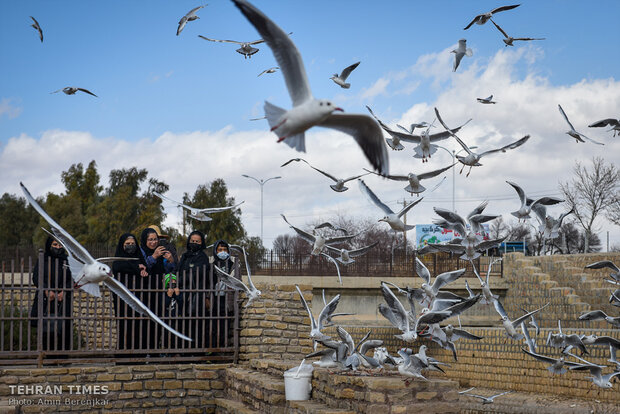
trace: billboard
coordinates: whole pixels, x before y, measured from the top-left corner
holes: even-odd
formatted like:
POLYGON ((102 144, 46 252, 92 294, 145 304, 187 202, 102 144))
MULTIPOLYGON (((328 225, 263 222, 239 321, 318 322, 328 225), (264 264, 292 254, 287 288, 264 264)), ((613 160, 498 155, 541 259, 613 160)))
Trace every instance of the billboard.
MULTIPOLYGON (((415 226, 416 234, 416 248, 419 249, 430 243, 440 243, 449 241, 456 237, 462 237, 459 233, 449 229, 445 229, 437 225, 431 224, 419 224, 415 226)), ((487 236, 489 229, 486 223, 482 225, 487 234, 482 235, 485 240, 489 238, 487 236)))

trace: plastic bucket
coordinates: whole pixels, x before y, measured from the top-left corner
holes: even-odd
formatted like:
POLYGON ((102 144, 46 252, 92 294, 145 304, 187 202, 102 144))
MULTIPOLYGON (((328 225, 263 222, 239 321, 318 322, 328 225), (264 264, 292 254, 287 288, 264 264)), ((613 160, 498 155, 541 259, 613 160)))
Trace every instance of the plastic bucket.
POLYGON ((312 378, 312 372, 305 372, 301 371, 296 377, 295 372, 285 372, 284 375, 285 395, 285 399, 291 401, 300 401, 309 400, 312 388, 311 380, 312 378))

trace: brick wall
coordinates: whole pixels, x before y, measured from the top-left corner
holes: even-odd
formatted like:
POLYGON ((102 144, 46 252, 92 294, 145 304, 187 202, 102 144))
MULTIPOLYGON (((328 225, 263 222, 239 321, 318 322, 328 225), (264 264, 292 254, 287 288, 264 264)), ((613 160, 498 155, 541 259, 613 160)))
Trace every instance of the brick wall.
MULTIPOLYGON (((286 285, 278 286, 258 283, 257 288, 262 291, 262 296, 247 308, 242 308, 240 324, 240 362, 256 358, 297 359, 301 360, 306 354, 312 352, 312 342, 309 338, 310 324, 307 312, 303 307, 294 285, 286 285)), ((307 302, 311 304, 312 296, 312 285, 299 285, 301 290, 307 302)))
POLYGON ((54 412, 73 411, 92 412, 101 410, 107 413, 131 413, 137 410, 152 413, 192 413, 215 412, 215 398, 223 393, 225 369, 229 365, 193 364, 154 364, 135 366, 98 366, 82 367, 22 369, 0 369, 0 400, 9 405, 18 407, 17 412, 27 413, 34 412, 54 412), (41 390, 35 389, 29 395, 22 394, 28 390, 15 387, 42 386, 41 390), (91 388, 89 393, 77 393, 83 386, 91 388), (46 393, 46 386, 50 387, 50 392, 46 393))

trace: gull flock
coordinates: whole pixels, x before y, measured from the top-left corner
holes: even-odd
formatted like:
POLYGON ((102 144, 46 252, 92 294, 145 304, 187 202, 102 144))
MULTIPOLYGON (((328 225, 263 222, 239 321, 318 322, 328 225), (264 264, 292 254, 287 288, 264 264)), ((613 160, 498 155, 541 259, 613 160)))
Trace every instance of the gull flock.
MULTIPOLYGON (((537 347, 528 330, 534 327, 539 334, 536 318, 549 304, 520 315, 508 315, 498 295, 493 294, 489 282, 490 265, 485 278, 481 277, 474 261, 485 250, 498 246, 504 239, 489 240, 481 225, 500 216, 485 213, 486 201, 464 218, 454 212, 435 207, 434 211, 439 217, 434 224, 454 231, 457 237, 446 243, 430 244, 418 253, 451 252, 470 262, 480 283, 479 294, 472 291, 467 283, 468 297, 460 296, 445 288, 464 275, 466 269, 457 269, 437 275, 434 280, 423 262, 416 258, 416 275, 422 279, 421 288, 401 287, 382 281, 379 288, 385 301, 377 310, 401 333, 395 336, 404 342, 397 355, 389 355, 381 340, 369 339, 371 332, 356 344, 344 328, 337 326, 338 339, 331 338, 320 330, 335 323, 330 318, 345 315, 335 313, 341 294, 326 303, 318 318, 314 317, 308 304, 298 288, 302 304, 308 313, 311 324, 309 333, 316 350, 306 358, 322 357, 315 365, 345 370, 377 372, 394 371, 405 377, 406 384, 413 380, 426 381, 425 371, 444 372, 450 366, 427 355, 427 345, 420 345, 417 354, 409 347, 421 338, 428 338, 452 352, 454 360, 458 359, 456 340, 460 338, 481 341, 485 339, 472 334, 451 324, 440 326, 474 306, 492 305, 499 316, 508 340, 524 343, 523 353, 547 365, 553 375, 562 375, 569 370, 589 372, 592 383, 603 389, 611 389, 614 376, 620 375, 620 365, 616 358, 620 340, 607 336, 564 334, 558 320, 558 333, 550 333, 546 343, 561 350, 560 357, 537 354, 537 347), (585 359, 591 346, 607 346, 613 371, 603 374, 609 367, 591 363, 585 359), (571 353, 572 348, 580 350, 581 356, 571 353), (373 357, 365 355, 374 350, 373 357), (316 351, 318 344, 325 348, 316 351)), ((264 101, 265 118, 276 137, 296 151, 305 152, 305 132, 315 127, 332 128, 351 136, 373 169, 360 174, 352 173, 349 178, 341 179, 315 167, 302 158, 294 158, 282 165, 303 162, 335 183, 330 186, 334 192, 347 192, 346 182, 357 180, 361 193, 385 215, 377 221, 387 223, 395 233, 406 232, 415 227, 403 222, 404 215, 423 200, 423 196, 396 212, 389 208, 361 178, 370 172, 385 177, 387 186, 392 181, 407 181, 406 192, 419 195, 427 190, 419 181, 432 179, 461 163, 461 172, 469 166, 468 177, 473 167, 482 167, 481 158, 491 155, 510 157, 509 150, 527 151, 528 134, 517 140, 506 138, 507 144, 478 153, 455 133, 462 131, 470 120, 451 130, 435 107, 436 120, 446 131, 430 134, 435 121, 414 123, 397 131, 386 125, 368 108, 370 115, 345 113, 335 102, 313 97, 302 56, 289 34, 252 4, 244 0, 231 0, 262 38, 247 42, 214 39, 199 35, 203 40, 238 44, 237 52, 248 58, 260 50, 253 45, 264 43, 271 49, 277 65, 263 71, 259 75, 281 72, 292 103, 289 110, 264 101), (461 146, 466 155, 455 155, 456 163, 423 172, 412 169, 402 174, 389 174, 390 151, 404 151, 406 144, 413 143, 414 158, 429 162, 439 146, 435 142, 452 138, 461 146), (422 134, 413 134, 416 128, 422 128, 422 134)), ((52 234, 66 247, 76 286, 93 295, 99 295, 99 283, 103 283, 137 311, 146 315, 179 337, 191 340, 164 323, 134 296, 132 292, 114 278, 105 262, 116 258, 95 259, 45 212, 22 184, 27 200, 50 225, 52 234)), ((312 254, 324 257, 334 263, 341 285, 340 269, 372 249, 377 243, 355 249, 345 249, 336 245, 359 236, 325 223, 309 231, 291 225, 282 213, 283 220, 304 240, 312 246, 312 254), (343 232, 342 236, 328 236, 321 232, 326 228, 343 232)), ((561 204, 563 200, 551 197, 528 198, 524 190, 514 181, 506 181, 517 193, 513 215, 520 220, 530 220, 532 211, 540 223, 539 229, 547 241, 556 238, 562 221, 571 211, 565 212, 556 219, 546 214, 546 206, 561 204)), ((502 35, 505 46, 513 46, 514 41, 544 40, 544 38, 512 37, 494 21, 497 14, 518 8, 519 4, 499 7, 475 16, 464 29, 490 21, 502 35)), ((252 283, 250 268, 243 248, 234 246, 245 256, 248 284, 220 270, 220 278, 226 286, 246 293, 248 306, 262 294, 252 283)), ((620 269, 609 260, 588 264, 587 269, 611 269, 607 282, 615 288, 610 297, 610 304, 620 308, 620 269)), ((157 194, 160 198, 188 211, 191 218, 202 221, 212 220, 208 215, 237 208, 239 205, 209 208, 192 207, 157 194)), ((620 317, 610 316, 599 309, 580 315, 579 320, 603 320, 616 329, 620 328, 620 317)), ((361 62, 357 62, 328 78, 343 89, 352 88, 347 80, 361 62)), ((571 129, 566 133, 580 143, 605 144, 589 138, 575 129, 559 103, 559 112, 571 129)), ((457 70, 464 57, 473 55, 465 39, 460 39, 454 53, 453 71, 457 70)), ((198 13, 206 4, 195 7, 179 20, 176 35, 180 35, 188 23, 199 19, 198 13)), ((593 128, 610 127, 614 137, 620 132, 620 119, 606 118, 588 125, 593 128)), ((482 400, 482 404, 489 404, 510 391, 487 397, 469 393, 470 389, 460 393, 482 400)), ((78 91, 97 97, 86 88, 66 87, 51 93, 63 92, 74 96, 78 91)), ((38 21, 31 16, 38 37, 43 43, 43 31, 38 21)), ((482 104, 497 104, 491 96, 477 99, 482 104)))

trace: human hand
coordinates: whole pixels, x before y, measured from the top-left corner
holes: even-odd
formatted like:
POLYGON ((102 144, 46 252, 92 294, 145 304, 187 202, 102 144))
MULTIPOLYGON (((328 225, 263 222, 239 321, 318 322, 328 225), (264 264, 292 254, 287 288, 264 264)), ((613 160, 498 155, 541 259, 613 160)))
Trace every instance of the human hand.
POLYGON ((166 250, 163 254, 163 257, 169 261, 170 262, 174 263, 174 257, 170 252, 166 250))
POLYGON ((167 291, 167 295, 168 297, 172 297, 172 295, 174 291, 172 288, 169 288, 167 291))
POLYGON ((141 277, 145 277, 149 275, 148 274, 146 266, 142 264, 139 264, 140 274, 141 277))
POLYGON ((64 296, 64 292, 62 291, 61 291, 56 294, 56 296, 58 301, 62 301, 64 296))
POLYGON ((161 256, 163 256, 166 251, 165 247, 161 246, 158 246, 154 251, 152 255, 153 258, 156 259, 160 257, 161 256))
POLYGON ((47 296, 49 300, 54 300, 55 298, 55 292, 53 291, 47 291, 47 296))
POLYGON ((209 309, 211 307, 211 303, 209 298, 205 298, 205 307, 209 309))

